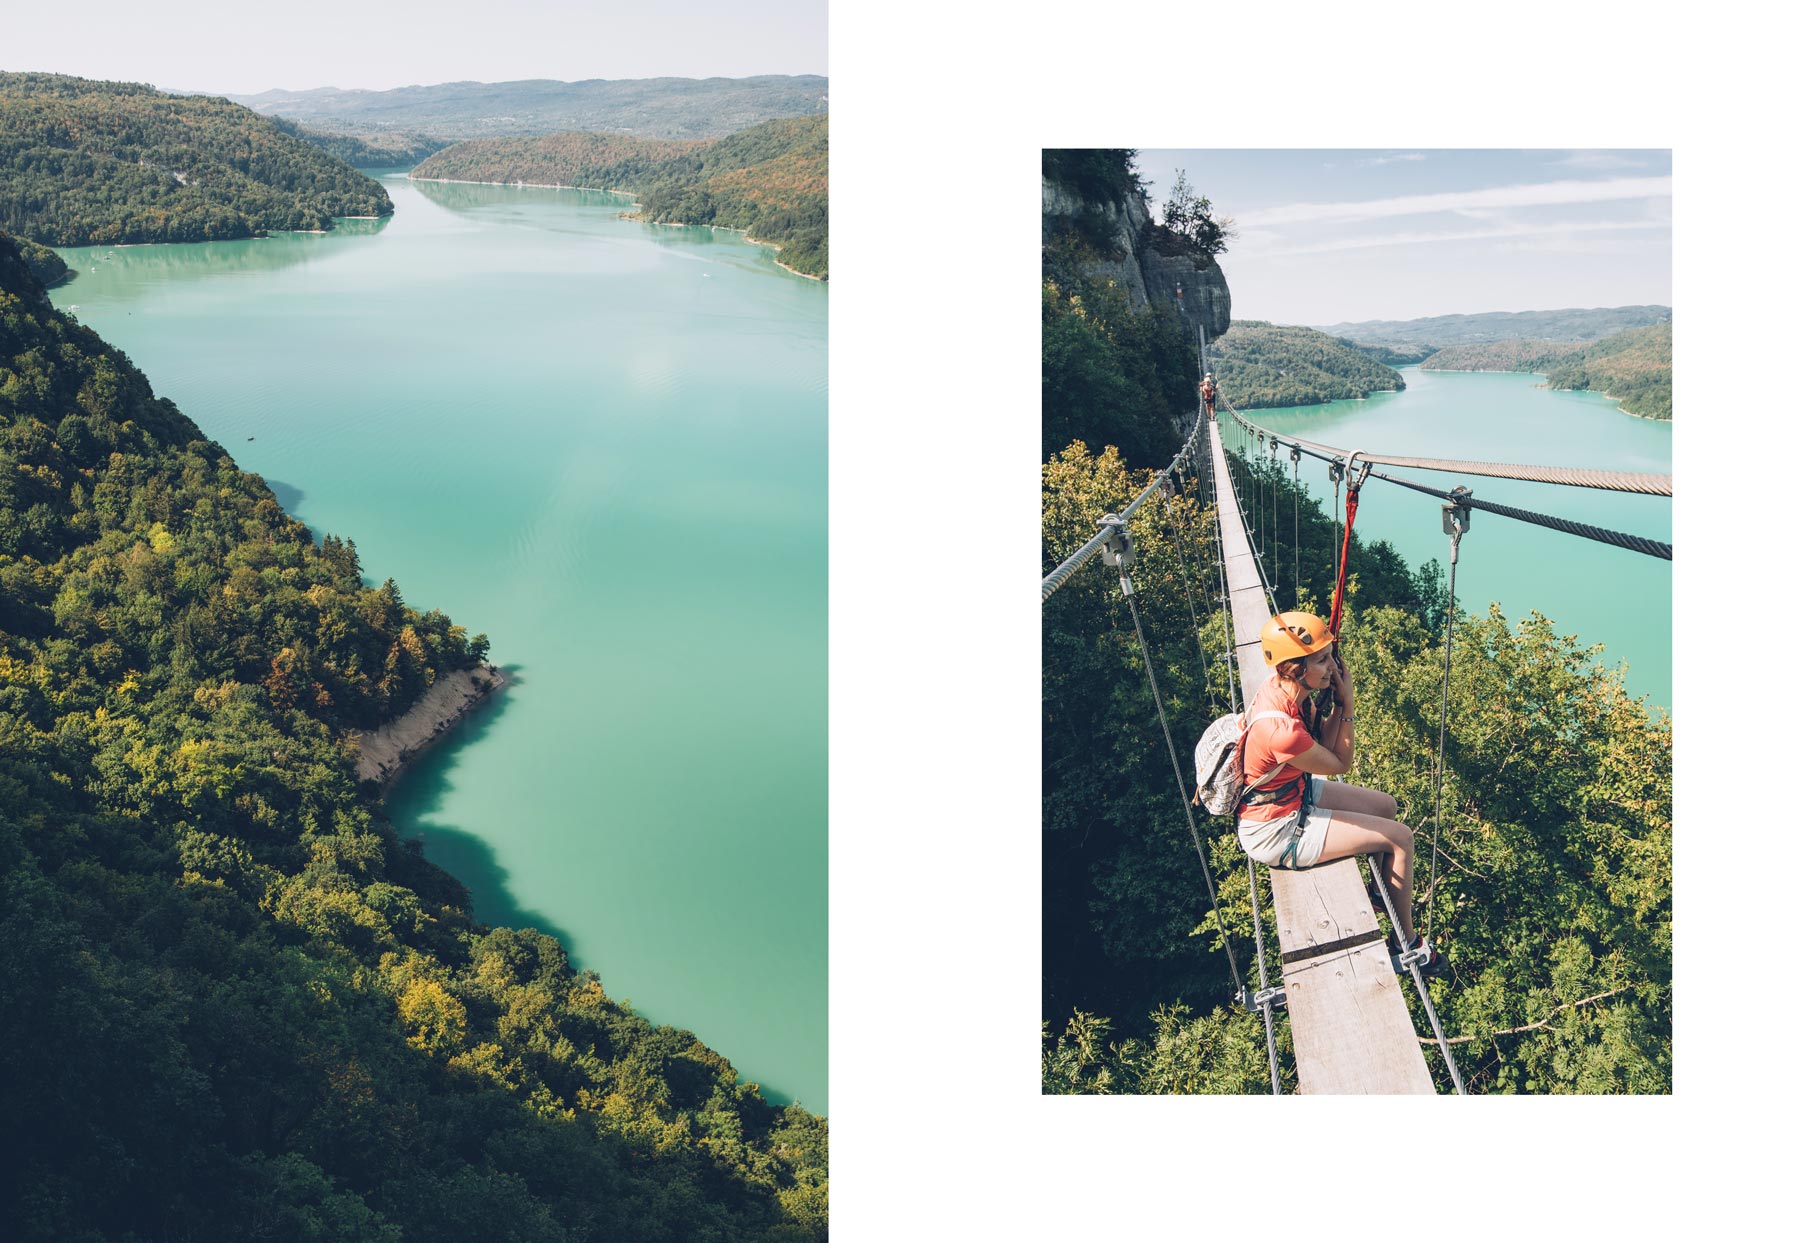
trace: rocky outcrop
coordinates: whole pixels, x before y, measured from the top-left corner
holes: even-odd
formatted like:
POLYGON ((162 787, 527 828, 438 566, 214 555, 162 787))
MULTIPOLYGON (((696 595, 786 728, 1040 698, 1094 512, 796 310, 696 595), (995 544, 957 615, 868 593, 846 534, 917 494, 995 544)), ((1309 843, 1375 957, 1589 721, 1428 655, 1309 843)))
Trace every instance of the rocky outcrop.
POLYGON ((1203 328, 1208 342, 1223 336, 1230 327, 1230 290, 1216 260, 1206 256, 1164 255, 1142 244, 1151 216, 1142 195, 1127 195, 1121 203, 1091 201, 1047 178, 1043 179, 1043 240, 1048 242, 1055 232, 1078 215, 1110 224, 1110 250, 1119 257, 1091 260, 1083 266, 1087 275, 1112 281, 1125 291, 1134 309, 1160 308, 1177 312, 1195 339, 1203 328))

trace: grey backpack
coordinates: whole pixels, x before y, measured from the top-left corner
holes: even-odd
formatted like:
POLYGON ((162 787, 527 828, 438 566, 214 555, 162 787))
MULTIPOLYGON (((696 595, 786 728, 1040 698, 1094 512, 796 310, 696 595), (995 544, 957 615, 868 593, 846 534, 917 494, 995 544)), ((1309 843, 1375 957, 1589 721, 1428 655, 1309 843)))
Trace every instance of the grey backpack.
POLYGON ((1287 718, 1290 714, 1280 710, 1266 710, 1246 721, 1244 713, 1232 713, 1217 718, 1205 731, 1195 748, 1196 786, 1193 803, 1216 815, 1234 813, 1243 796, 1255 790, 1283 767, 1278 765, 1246 789, 1243 784, 1242 745, 1249 728, 1259 721, 1272 718, 1287 718))

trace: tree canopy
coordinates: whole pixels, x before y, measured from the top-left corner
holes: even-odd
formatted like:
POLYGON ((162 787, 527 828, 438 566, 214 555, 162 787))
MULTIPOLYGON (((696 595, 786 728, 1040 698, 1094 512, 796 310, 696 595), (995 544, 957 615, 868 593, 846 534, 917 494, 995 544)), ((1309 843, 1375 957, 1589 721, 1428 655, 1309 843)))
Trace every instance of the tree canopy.
POLYGON ((393 204, 378 183, 246 108, 219 98, 168 95, 141 84, 98 82, 51 74, 0 73, 0 228, 50 246, 152 242, 208 241, 247 237, 273 230, 329 230, 333 217, 387 215, 393 204))
POLYGON ((352 540, 312 533, 147 381, 125 356, 49 304, 10 242, 0 238, 0 939, 0 1033, 10 1064, 0 1083, 0 1216, 21 1240, 296 1238, 394 1240, 809 1240, 827 1236, 827 1123, 800 1108, 774 1106, 691 1033, 646 1022, 543 933, 477 924, 464 887, 393 830, 373 784, 356 781, 351 731, 401 712, 443 673, 482 661, 489 643, 436 610, 416 610, 393 581, 365 584, 352 540))

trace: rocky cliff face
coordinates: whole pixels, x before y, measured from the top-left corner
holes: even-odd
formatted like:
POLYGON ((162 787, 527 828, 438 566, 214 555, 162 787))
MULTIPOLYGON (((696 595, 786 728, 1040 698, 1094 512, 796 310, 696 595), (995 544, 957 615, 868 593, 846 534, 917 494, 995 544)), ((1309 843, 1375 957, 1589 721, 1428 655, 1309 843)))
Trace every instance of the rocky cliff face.
POLYGON ((1125 290, 1134 309, 1165 308, 1181 315, 1190 333, 1196 336, 1203 327, 1208 342, 1224 335, 1230 327, 1230 290, 1216 260, 1201 256, 1166 256, 1141 245, 1140 237, 1151 216, 1142 195, 1129 195, 1122 204, 1089 201, 1047 178, 1043 180, 1043 237, 1046 242, 1060 224, 1083 213, 1104 218, 1112 224, 1111 245, 1123 258, 1091 261, 1085 269, 1096 278, 1111 280, 1125 290))

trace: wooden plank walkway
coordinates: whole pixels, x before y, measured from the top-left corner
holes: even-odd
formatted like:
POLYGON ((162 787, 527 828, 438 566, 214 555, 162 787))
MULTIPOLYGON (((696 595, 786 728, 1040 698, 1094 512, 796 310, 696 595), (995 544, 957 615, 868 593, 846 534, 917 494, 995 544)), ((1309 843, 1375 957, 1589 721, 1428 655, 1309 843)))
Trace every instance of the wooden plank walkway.
MULTIPOLYGON (((1270 869, 1296 1063, 1302 1094, 1435 1094, 1385 941, 1381 937, 1356 859, 1347 859, 1301 871, 1270 869)), ((1270 617, 1268 599, 1232 488, 1220 432, 1216 422, 1209 430, 1219 501, 1219 518, 1243 701, 1247 706, 1271 673, 1261 655, 1260 632, 1270 617)))

